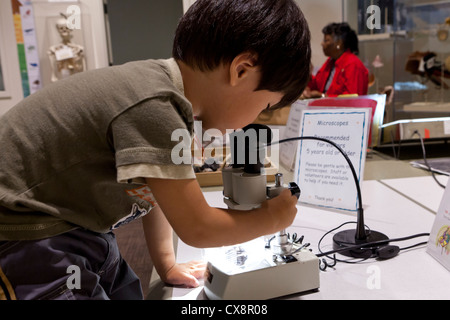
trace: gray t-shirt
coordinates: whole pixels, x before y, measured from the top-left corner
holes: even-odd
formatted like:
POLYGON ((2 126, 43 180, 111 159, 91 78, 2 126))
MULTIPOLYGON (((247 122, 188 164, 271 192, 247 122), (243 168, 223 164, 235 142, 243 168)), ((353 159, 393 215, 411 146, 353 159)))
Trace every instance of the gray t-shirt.
POLYGON ((156 202, 148 186, 139 183, 145 178, 191 179, 196 177, 190 164, 177 166, 171 161, 171 151, 179 142, 171 140, 172 132, 177 129, 187 129, 192 135, 194 122, 191 105, 184 95, 180 71, 174 59, 131 62, 124 65, 85 72, 55 83, 37 92, 21 102, 0 119, 0 240, 29 240, 46 238, 80 227, 100 233, 107 232, 122 224, 149 212, 156 202))

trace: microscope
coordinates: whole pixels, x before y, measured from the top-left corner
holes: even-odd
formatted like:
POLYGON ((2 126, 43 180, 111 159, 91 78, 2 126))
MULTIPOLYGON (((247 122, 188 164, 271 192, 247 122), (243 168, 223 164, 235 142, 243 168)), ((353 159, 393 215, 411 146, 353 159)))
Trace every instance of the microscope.
MULTIPOLYGON (((319 268, 319 260, 295 234, 291 237, 286 230, 282 230, 274 235, 269 235, 243 244, 221 248, 207 249, 204 254, 207 261, 204 290, 207 297, 212 300, 266 300, 297 293, 302 293, 316 290, 320 287, 319 268)), ((279 173, 275 175, 275 184, 268 187, 264 167, 266 153, 265 146, 272 141, 272 132, 268 126, 252 124, 230 135, 231 161, 222 170, 224 203, 231 209, 245 211, 257 208, 266 200, 276 197, 285 189, 289 189, 294 196, 300 197, 300 189, 296 183, 291 182, 286 186, 283 182, 283 175, 279 173)))

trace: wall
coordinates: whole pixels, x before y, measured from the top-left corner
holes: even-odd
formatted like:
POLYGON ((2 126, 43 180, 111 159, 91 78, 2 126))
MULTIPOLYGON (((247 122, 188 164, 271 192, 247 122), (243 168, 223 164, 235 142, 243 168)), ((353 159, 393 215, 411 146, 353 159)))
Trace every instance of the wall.
POLYGON ((128 1, 120 0, 107 0, 111 44, 112 50, 112 62, 115 66, 129 61, 151 59, 161 59, 170 58, 172 54, 173 41, 177 25, 183 14, 183 1, 139 0, 128 1))
MULTIPOLYGON (((147 21, 143 18, 141 19, 134 14, 130 19, 129 14, 130 6, 122 0, 108 0, 109 7, 110 22, 113 21, 115 25, 111 27, 112 37, 112 42, 133 44, 133 47, 140 47, 141 53, 136 52, 126 47, 115 48, 113 55, 114 64, 122 63, 129 60, 133 60, 148 57, 164 57, 169 53, 171 48, 172 32, 176 27, 177 21, 181 16, 196 0, 184 0, 180 3, 175 1, 143 0, 134 0, 134 5, 142 9, 140 11, 142 15, 146 13, 147 21), (146 43, 143 42, 142 37, 135 36, 133 30, 140 28, 141 30, 153 26, 156 21, 163 28, 159 28, 157 33, 152 30, 148 34, 146 43), (160 47, 151 47, 155 40, 160 42, 160 47), (164 21, 160 21, 161 12, 164 12, 164 21), (167 37, 161 37, 164 33, 167 37), (114 16, 120 13, 117 17, 114 16)), ((312 35, 312 43, 313 53, 312 62, 315 67, 319 67, 324 63, 326 59, 322 51, 321 43, 323 38, 322 29, 325 25, 331 22, 343 22, 343 0, 295 0, 304 13, 308 21, 312 35)))
POLYGON ((343 22, 343 9, 342 0, 296 0, 296 1, 303 12, 308 22, 312 37, 311 46, 312 44, 312 61, 314 68, 320 68, 327 58, 323 54, 321 43, 323 39, 322 29, 329 23, 334 22, 343 22))

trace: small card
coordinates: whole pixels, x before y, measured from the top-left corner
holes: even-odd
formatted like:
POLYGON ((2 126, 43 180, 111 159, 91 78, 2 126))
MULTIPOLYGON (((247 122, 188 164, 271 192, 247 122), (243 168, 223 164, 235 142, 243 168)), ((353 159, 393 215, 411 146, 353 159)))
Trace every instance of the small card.
POLYGON ((70 59, 74 57, 73 49, 67 46, 63 46, 62 48, 57 48, 59 49, 55 51, 56 60, 59 61, 70 59))
POLYGON ((450 271, 450 179, 446 188, 432 228, 427 249, 427 252, 443 265, 450 271))
MULTIPOLYGON (((347 161, 340 151, 330 143, 314 140, 303 140, 298 143, 294 175, 295 181, 300 187, 302 191, 300 202, 338 210, 357 211, 358 197, 354 177, 347 161)), ((364 167, 365 163, 371 110, 364 108, 330 108, 332 109, 304 110, 300 119, 300 137, 315 137, 330 140, 339 146, 349 158, 353 165, 359 181, 363 178, 364 167)))

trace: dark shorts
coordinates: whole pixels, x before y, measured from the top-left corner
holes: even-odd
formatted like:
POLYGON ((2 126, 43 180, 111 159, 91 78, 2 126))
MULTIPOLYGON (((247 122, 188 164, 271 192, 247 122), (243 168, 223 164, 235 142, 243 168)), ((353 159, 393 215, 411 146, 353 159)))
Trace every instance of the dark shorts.
POLYGON ((0 242, 0 299, 37 300, 143 300, 143 295, 139 279, 120 255, 114 233, 99 234, 79 229, 54 237, 36 241, 22 241, 0 242))

